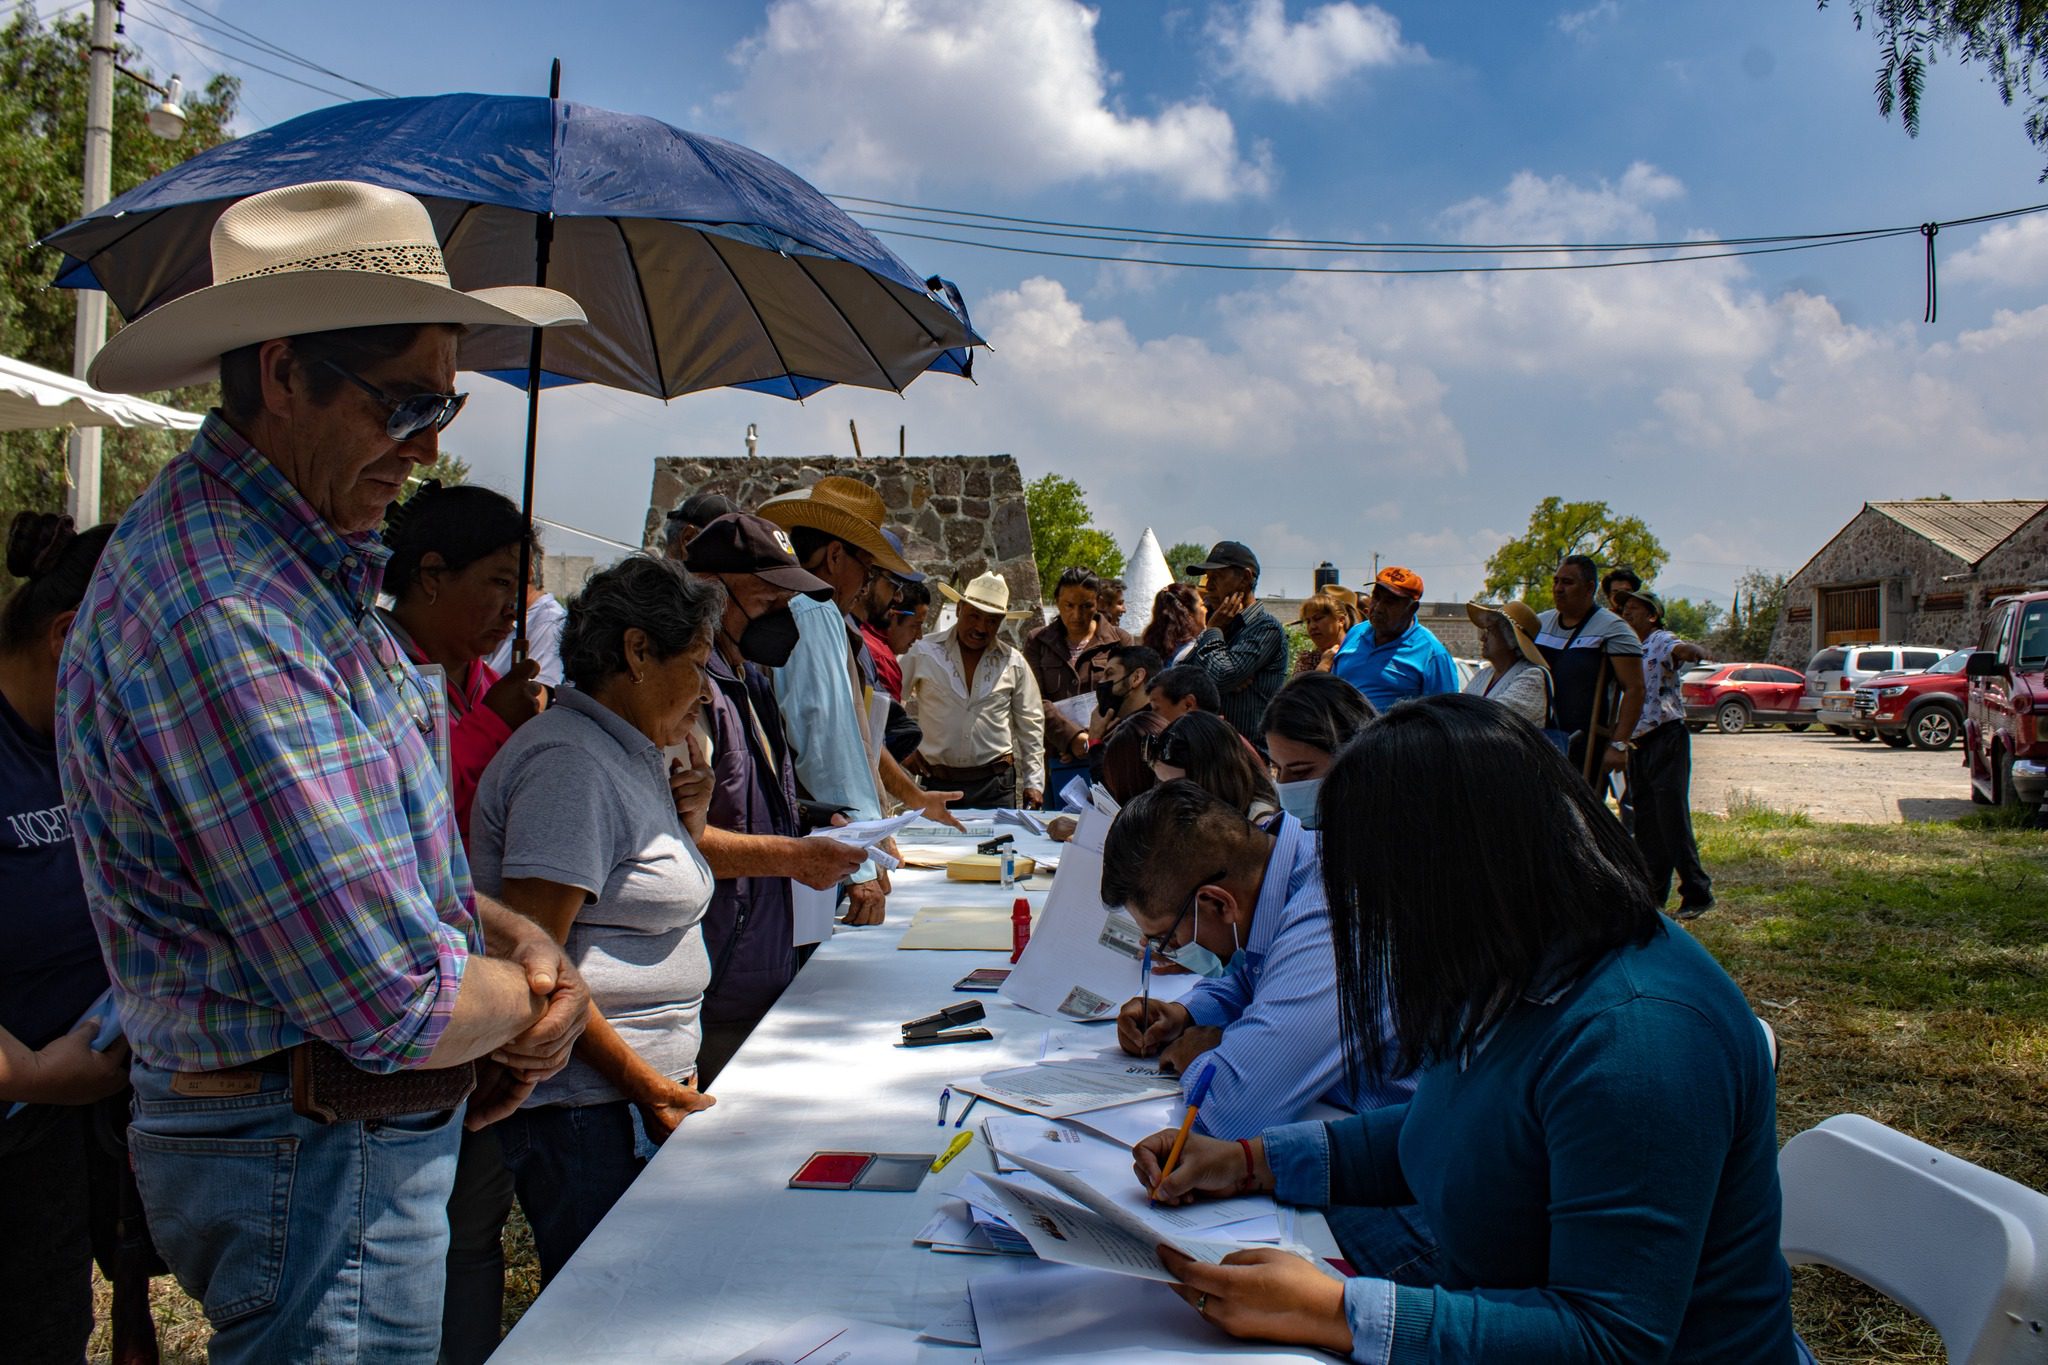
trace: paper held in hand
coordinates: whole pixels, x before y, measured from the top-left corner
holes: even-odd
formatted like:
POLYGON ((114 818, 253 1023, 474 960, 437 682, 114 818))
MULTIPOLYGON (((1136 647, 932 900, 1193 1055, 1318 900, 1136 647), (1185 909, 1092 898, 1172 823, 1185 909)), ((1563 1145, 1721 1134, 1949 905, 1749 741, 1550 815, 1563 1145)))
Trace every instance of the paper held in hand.
POLYGON ((1018 1164, 1062 1197, 1050 1198, 1012 1179, 984 1174, 979 1178, 994 1191, 1014 1217, 1014 1225, 1041 1259, 1167 1282, 1174 1280, 1160 1263, 1155 1248, 1163 1243, 1197 1260, 1213 1263, 1242 1248, 1241 1243, 1193 1239, 1161 1230, 1074 1174, 1019 1156, 1018 1164))

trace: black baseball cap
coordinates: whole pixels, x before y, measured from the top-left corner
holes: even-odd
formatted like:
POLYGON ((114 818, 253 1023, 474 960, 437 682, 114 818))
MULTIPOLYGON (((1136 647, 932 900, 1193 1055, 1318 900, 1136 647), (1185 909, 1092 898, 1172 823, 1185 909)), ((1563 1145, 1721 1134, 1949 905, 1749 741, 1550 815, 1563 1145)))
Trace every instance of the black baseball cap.
POLYGON ((713 492, 699 492, 691 495, 669 512, 664 520, 671 526, 681 522, 700 529, 719 517, 739 512, 739 506, 729 498, 713 492))
POLYGON ((1185 574, 1198 574, 1210 572, 1220 568, 1235 568, 1247 570, 1256 577, 1260 571, 1259 563, 1253 552, 1242 543, 1231 541, 1221 541, 1213 545, 1206 560, 1202 562, 1188 565, 1184 569, 1185 574))
POLYGON ((730 513, 712 519, 689 544, 687 565, 693 573, 752 574, 772 586, 793 590, 814 599, 825 600, 833 595, 832 587, 800 566, 787 532, 764 518, 742 513, 730 513))

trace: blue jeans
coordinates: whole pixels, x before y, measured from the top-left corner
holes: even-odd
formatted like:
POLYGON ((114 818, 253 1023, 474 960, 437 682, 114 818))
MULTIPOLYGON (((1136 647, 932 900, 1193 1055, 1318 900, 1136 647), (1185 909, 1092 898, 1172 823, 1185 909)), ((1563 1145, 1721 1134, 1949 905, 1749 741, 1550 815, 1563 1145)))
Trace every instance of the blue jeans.
POLYGON ((174 1094, 171 1075, 137 1062, 131 1071, 136 1100, 129 1138, 136 1176, 157 1245, 185 1291, 201 1303, 214 1330, 209 1358, 221 1363, 317 1360, 328 1362, 433 1361, 440 1334, 449 1193, 453 1185, 462 1109, 370 1123, 320 1124, 293 1113, 286 1076, 252 1072, 259 1088, 241 1095, 199 1098, 174 1094))
POLYGON ((532 1229, 543 1286, 552 1280, 645 1167, 640 1131, 632 1106, 626 1100, 585 1105, 548 1105, 523 1109, 495 1125, 506 1166, 512 1173, 522 1209, 532 1229))

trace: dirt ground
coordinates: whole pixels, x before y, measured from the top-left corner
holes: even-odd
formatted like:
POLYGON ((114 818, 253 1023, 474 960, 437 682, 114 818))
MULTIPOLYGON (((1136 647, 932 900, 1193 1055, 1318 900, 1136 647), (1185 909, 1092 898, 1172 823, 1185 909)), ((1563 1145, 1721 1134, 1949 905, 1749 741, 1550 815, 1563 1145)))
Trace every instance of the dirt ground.
POLYGON ((1862 742, 1816 730, 1796 734, 1780 729, 1760 729, 1729 736, 1712 730, 1693 735, 1693 809, 1725 814, 1731 807, 1752 802, 1787 811, 1803 811, 1818 821, 1842 823, 1889 823, 1952 820, 1973 810, 1960 744, 1940 752, 1890 748, 1878 741, 1862 742))

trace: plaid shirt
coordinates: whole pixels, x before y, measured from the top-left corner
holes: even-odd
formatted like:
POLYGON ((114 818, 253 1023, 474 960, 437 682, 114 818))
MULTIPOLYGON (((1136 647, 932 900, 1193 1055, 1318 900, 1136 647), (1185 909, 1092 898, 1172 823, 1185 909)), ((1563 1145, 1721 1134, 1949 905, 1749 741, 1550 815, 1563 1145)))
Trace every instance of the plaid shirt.
POLYGON ((468 955, 482 947, 448 796, 426 735, 433 695, 377 620, 373 605, 389 552, 372 536, 342 538, 279 471, 215 414, 129 510, 105 552, 61 661, 58 737, 66 797, 74 813, 90 908, 104 947, 126 1036, 143 1062, 186 1072, 235 1066, 314 1037, 330 1042, 369 1071, 420 1065, 449 1021, 468 955))

